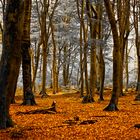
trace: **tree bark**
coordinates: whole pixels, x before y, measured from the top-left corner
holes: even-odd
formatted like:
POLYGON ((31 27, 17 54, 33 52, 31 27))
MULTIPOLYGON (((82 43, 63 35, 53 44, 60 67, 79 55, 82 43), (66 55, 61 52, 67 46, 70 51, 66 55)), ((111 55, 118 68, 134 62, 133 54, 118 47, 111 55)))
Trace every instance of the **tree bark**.
POLYGON ((113 37, 114 46, 113 49, 113 89, 111 99, 109 105, 103 110, 110 111, 114 111, 118 110, 117 104, 118 106, 118 100, 120 93, 120 45, 118 31, 115 18, 115 15, 112 9, 111 4, 109 0, 104 0, 105 5, 108 16, 112 31, 113 37))
POLYGON ((52 74, 53 84, 52 82, 53 90, 53 94, 56 94, 58 91, 58 81, 56 80, 58 80, 57 76, 58 78, 58 74, 57 71, 58 73, 57 68, 57 62, 56 55, 57 49, 55 39, 54 30, 54 26, 52 22, 53 21, 49 21, 52 23, 50 23, 51 25, 52 35, 53 49, 53 63, 52 70, 52 74))
POLYGON ((34 105, 36 104, 33 92, 32 91, 32 84, 31 67, 31 63, 30 46, 30 25, 31 19, 30 21, 31 17, 31 5, 32 1, 30 0, 24 0, 24 25, 23 29, 22 44, 22 64, 23 80, 23 101, 22 105, 34 105))
POLYGON ((84 95, 84 79, 83 75, 84 77, 83 72, 84 74, 83 65, 83 42, 82 44, 83 40, 83 32, 82 28, 84 23, 83 20, 84 8, 84 4, 83 0, 82 1, 81 6, 81 10, 80 12, 80 7, 79 2, 80 1, 76 0, 77 6, 77 10, 78 16, 80 20, 80 82, 79 80, 80 88, 80 96, 83 97, 84 95))
POLYGON ((135 100, 139 100, 140 102, 140 41, 139 26, 139 16, 140 10, 138 4, 136 0, 134 0, 133 3, 133 11, 134 25, 135 32, 136 36, 135 39, 135 43, 137 51, 138 66, 138 74, 137 85, 137 89, 138 93, 135 98, 135 100))
POLYGON ((11 92, 13 94, 15 89, 15 85, 19 74, 19 70, 21 62, 21 38, 23 26, 22 28, 23 15, 22 17, 23 14, 21 9, 23 8, 23 1, 21 0, 9 0, 7 3, 5 16, 4 21, 3 47, 1 60, 0 67, 0 129, 4 129, 13 125, 12 119, 10 117, 9 113, 9 109, 11 101, 11 96, 12 98, 11 92))

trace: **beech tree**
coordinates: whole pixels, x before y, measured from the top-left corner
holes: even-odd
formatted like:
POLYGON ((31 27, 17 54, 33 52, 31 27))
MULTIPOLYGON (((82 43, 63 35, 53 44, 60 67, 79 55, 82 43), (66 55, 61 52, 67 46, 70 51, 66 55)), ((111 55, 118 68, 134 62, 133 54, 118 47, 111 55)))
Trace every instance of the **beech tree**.
POLYGON ((112 111, 118 110, 117 104, 118 106, 118 100, 120 93, 121 89, 120 84, 120 58, 121 60, 120 55, 121 57, 120 50, 120 43, 118 31, 115 17, 115 14, 112 7, 110 0, 104 0, 105 5, 107 14, 108 14, 108 18, 111 26, 113 38, 113 44, 114 42, 113 51, 113 89, 111 99, 109 105, 103 110, 112 111))
POLYGON ((12 91, 15 90, 15 81, 19 73, 19 70, 21 62, 21 40, 23 25, 22 27, 23 19, 23 12, 22 14, 23 6, 23 1, 21 0, 8 0, 6 6, 4 21, 3 32, 3 47, 1 60, 0 65, 0 129, 3 129, 14 125, 9 114, 9 109, 11 101, 11 97, 12 97, 11 93, 15 93, 12 91))
POLYGON ((22 64, 23 80, 23 103, 21 104, 26 105, 33 105, 37 104, 35 102, 34 95, 32 91, 32 81, 31 77, 32 79, 31 72, 31 58, 30 41, 30 28, 31 16, 31 12, 32 0, 24 0, 24 19, 22 40, 22 64))
POLYGON ((138 67, 138 74, 137 78, 138 76, 137 83, 137 87, 138 93, 135 99, 136 100, 140 100, 140 32, 139 31, 140 27, 139 29, 140 15, 140 4, 138 0, 133 0, 132 3, 133 15, 134 23, 135 37, 136 35, 135 40, 135 44, 137 52, 138 67))

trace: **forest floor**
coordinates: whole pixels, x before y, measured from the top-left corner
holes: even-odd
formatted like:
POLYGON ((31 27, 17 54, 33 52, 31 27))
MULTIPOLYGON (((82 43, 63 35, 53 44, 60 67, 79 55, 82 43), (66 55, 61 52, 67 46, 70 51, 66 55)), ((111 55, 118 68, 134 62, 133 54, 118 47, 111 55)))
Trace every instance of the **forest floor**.
POLYGON ((98 95, 95 95, 96 102, 92 103, 84 104, 81 103, 82 99, 79 94, 72 91, 68 93, 65 91, 64 93, 62 92, 55 95, 51 95, 47 98, 41 99, 39 95, 36 94, 36 98, 37 106, 24 106, 20 105, 22 102, 22 98, 21 93, 17 93, 16 100, 16 104, 11 105, 10 109, 10 113, 13 119, 16 124, 14 128, 9 128, 5 130, 0 130, 0 140, 12 140, 10 139, 17 140, 57 140, 140 140, 140 128, 134 128, 135 124, 140 124, 140 102, 134 100, 136 95, 135 91, 130 91, 124 96, 119 98, 119 111, 115 112, 107 112, 102 110, 108 105, 110 97, 111 91, 107 90, 105 92, 105 101, 101 102, 98 102, 98 95), (50 106, 55 99, 57 112, 53 114, 18 114, 18 112, 27 112, 31 110, 42 109, 50 106), (86 123, 80 123, 84 121, 86 123))

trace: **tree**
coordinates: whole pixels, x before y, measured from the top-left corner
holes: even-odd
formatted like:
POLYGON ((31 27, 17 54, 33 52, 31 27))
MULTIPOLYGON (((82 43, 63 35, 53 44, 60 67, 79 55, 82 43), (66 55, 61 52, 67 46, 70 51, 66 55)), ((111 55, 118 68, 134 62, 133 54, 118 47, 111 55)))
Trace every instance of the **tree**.
POLYGON ((140 39, 139 26, 139 22, 140 12, 140 8, 139 1, 137 0, 133 0, 132 7, 133 5, 133 14, 134 22, 135 36, 136 34, 135 41, 135 45, 137 50, 137 54, 138 66, 138 72, 137 87, 138 93, 135 99, 136 100, 140 100, 140 39))
POLYGON ((38 15, 40 28, 41 32, 40 41, 42 45, 42 56, 43 54, 42 59, 43 59, 42 74, 42 88, 40 94, 42 94, 42 97, 44 97, 48 96, 46 92, 46 80, 47 64, 47 60, 49 51, 49 47, 48 46, 49 40, 51 33, 51 23, 54 13, 55 10, 57 6, 58 0, 55 0, 54 5, 55 6, 51 7, 50 0, 46 1, 48 0, 38 1, 36 0, 37 8, 38 15), (41 8, 41 12, 40 10, 41 8))
POLYGON ((33 105, 37 104, 35 102, 34 96, 32 90, 31 67, 31 57, 30 50, 31 52, 30 47, 30 25, 31 19, 30 21, 31 17, 31 5, 32 1, 30 0, 24 0, 24 19, 22 41, 22 64, 23 80, 23 96, 24 94, 23 103, 21 104, 26 105, 33 105))
POLYGON ((103 110, 109 111, 113 111, 118 110, 117 104, 118 106, 118 100, 120 93, 121 88, 120 85, 120 61, 121 57, 120 52, 120 43, 118 31, 116 23, 115 15, 112 7, 111 4, 110 0, 104 0, 105 5, 107 14, 108 14, 108 18, 110 23, 112 32, 114 45, 113 50, 113 89, 111 99, 109 105, 103 110))
POLYGON ((53 49, 53 56, 52 71, 52 77, 53 81, 52 79, 53 83, 52 82, 53 86, 52 84, 53 87, 53 94, 56 94, 58 91, 58 77, 57 62, 56 57, 57 49, 55 39, 54 30, 54 26, 52 22, 53 21, 50 21, 51 23, 50 22, 51 26, 52 37, 53 49))
MULTIPOLYGON (((94 23, 93 19, 97 20, 98 16, 96 10, 92 5, 92 2, 91 4, 89 0, 86 2, 86 6, 88 18, 90 29, 90 38, 91 42, 90 46, 91 44, 90 49, 90 89, 89 87, 90 93, 90 97, 91 95, 92 99, 96 91, 96 44, 94 40, 96 40, 97 34, 97 24, 96 20, 94 23)), ((94 102, 94 99, 93 100, 94 102)))
POLYGON ((78 17, 80 20, 80 94, 82 98, 84 96, 83 91, 84 93, 84 81, 83 72, 84 74, 83 65, 83 47, 82 43, 83 41, 82 42, 83 37, 82 33, 83 35, 83 29, 82 28, 84 23, 83 20, 84 8, 84 4, 83 0, 82 0, 81 5, 81 12, 80 9, 80 5, 78 0, 76 0, 77 5, 77 9, 78 17))
POLYGON ((129 20, 130 12, 130 0, 118 0, 117 3, 117 9, 118 25, 118 29, 120 44, 120 53, 121 57, 120 61, 121 59, 120 74, 120 96, 124 95, 123 92, 123 73, 124 57, 125 49, 128 38, 130 32, 129 25, 130 27, 129 23, 130 24, 129 20))
POLYGON ((3 45, 2 56, 0 66, 0 129, 6 128, 14 125, 10 117, 9 113, 9 109, 11 101, 11 96, 12 98, 11 92, 12 94, 14 89, 15 90, 15 81, 19 73, 19 70, 21 62, 21 39, 23 26, 22 25, 23 19, 23 15, 22 11, 23 7, 23 1, 21 0, 11 0, 7 1, 5 16, 4 21, 3 41, 3 45))

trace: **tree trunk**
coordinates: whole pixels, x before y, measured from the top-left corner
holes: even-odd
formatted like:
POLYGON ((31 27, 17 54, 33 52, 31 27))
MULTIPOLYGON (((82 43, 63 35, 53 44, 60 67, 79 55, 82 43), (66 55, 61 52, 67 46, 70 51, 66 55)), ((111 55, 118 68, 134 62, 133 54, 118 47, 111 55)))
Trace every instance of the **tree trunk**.
POLYGON ((128 91, 129 78, 128 65, 128 54, 129 56, 128 51, 128 42, 127 40, 125 51, 125 68, 126 74, 126 78, 125 91, 128 91))
POLYGON ((83 67, 83 42, 82 44, 83 40, 83 32, 82 28, 84 23, 83 21, 84 7, 84 3, 82 0, 81 8, 81 12, 80 9, 79 2, 80 1, 76 0, 77 6, 77 10, 78 16, 80 20, 80 79, 79 84, 80 82, 80 96, 83 97, 84 95, 84 81, 83 72, 84 74, 83 67))
POLYGON ((23 29, 22 44, 22 63, 23 79, 23 103, 21 104, 26 105, 34 105, 36 104, 35 101, 34 95, 32 91, 32 81, 31 77, 32 79, 31 72, 31 63, 30 46, 30 24, 31 20, 30 22, 31 16, 31 0, 24 0, 24 25, 23 29))
POLYGON ((40 93, 42 96, 42 97, 46 97, 48 96, 46 92, 46 80, 47 64, 47 50, 48 46, 47 48, 48 44, 48 35, 46 27, 46 25, 47 11, 48 7, 47 0, 43 0, 43 10, 41 14, 41 26, 40 24, 41 28, 41 35, 43 46, 42 45, 43 61, 42 76, 42 89, 40 93))
POLYGON ((133 13, 134 23, 135 35, 136 33, 135 43, 137 51, 138 66, 138 74, 137 85, 137 89, 138 93, 135 99, 135 100, 139 100, 140 102, 140 40, 139 25, 139 17, 140 9, 138 4, 136 0, 134 0, 133 3, 133 13))
MULTIPOLYGON (((39 66, 40 52, 40 48, 41 42, 39 42, 37 46, 36 54, 35 61, 35 68, 33 76, 32 85, 32 89, 33 87, 35 92, 35 83, 37 72, 39 66)), ((36 44, 35 43, 35 45, 36 45, 36 44)))
POLYGON ((69 68, 68 65, 69 61, 68 63, 68 57, 67 59, 68 55, 68 47, 67 42, 64 46, 64 52, 63 50, 64 54, 64 58, 63 69, 63 85, 66 86, 68 85, 68 78, 69 70, 68 72, 69 68))
POLYGON ((23 18, 22 16, 23 14, 21 9, 23 8, 23 1, 21 0, 9 0, 7 3, 5 16, 4 21, 3 47, 1 60, 0 67, 0 129, 4 129, 8 127, 13 126, 13 123, 10 117, 9 113, 9 109, 11 101, 12 93, 13 95, 16 86, 15 85, 19 74, 19 70, 21 62, 21 44, 22 26, 22 22, 23 18))
POLYGON ((103 96, 104 86, 105 72, 105 64, 103 56, 103 51, 101 47, 100 50, 100 61, 99 65, 100 77, 100 88, 99 93, 100 97, 99 100, 102 101, 104 100, 103 96))
POLYGON ((115 15, 112 9, 111 4, 109 0, 104 0, 105 5, 108 16, 112 31, 113 37, 114 46, 113 51, 113 88, 112 95, 109 105, 103 110, 109 111, 113 111, 118 110, 117 106, 118 104, 118 100, 120 93, 120 48, 119 37, 116 23, 115 16, 115 15))
POLYGON ((56 84, 58 84, 57 80, 58 80, 57 76, 58 78, 57 74, 58 75, 57 71, 58 73, 57 68, 56 52, 57 50, 56 45, 54 33, 54 27, 52 21, 50 21, 51 23, 50 22, 51 26, 52 35, 53 49, 53 63, 52 70, 52 74, 53 84, 52 82, 53 90, 53 94, 56 94, 58 91, 58 85, 56 84))
MULTIPOLYGON (((140 49, 139 51, 140 47, 140 42, 138 40, 137 44, 138 42, 137 46, 137 50, 138 64, 138 74, 137 87, 137 94, 135 98, 135 101, 140 101, 140 49)), ((139 36, 139 38, 140 38, 140 37, 139 36)))
MULTIPOLYGON (((98 87, 100 87, 99 92, 99 97, 100 95, 99 100, 99 101, 103 101, 104 100, 103 96, 104 86, 105 72, 105 64, 104 59, 102 46, 103 47, 105 46, 100 44, 98 47, 100 47, 99 50, 99 71, 100 77, 99 75, 100 81, 99 79, 100 84, 99 82, 100 86, 98 87)), ((103 40, 102 33, 103 31, 102 26, 102 22, 103 10, 102 12, 103 7, 102 4, 98 4, 97 7, 98 16, 98 20, 100 20, 100 22, 98 24, 98 38, 99 40, 103 40)))
POLYGON ((118 21, 119 25, 119 32, 120 46, 120 50, 121 58, 120 63, 121 61, 120 70, 120 91, 121 89, 120 94, 120 96, 123 96, 124 95, 123 90, 123 72, 124 68, 123 70, 124 66, 124 55, 125 51, 126 43, 127 42, 130 30, 129 29, 129 24, 130 8, 130 0, 118 0, 117 8, 119 23, 118 21))
POLYGON ((85 95, 82 101, 82 103, 90 103, 94 102, 93 96, 92 95, 92 91, 90 91, 89 86, 89 79, 88 78, 90 77, 88 77, 87 62, 87 46, 88 48, 87 43, 87 29, 85 29, 85 25, 83 23, 83 29, 84 43, 84 73, 85 83, 86 93, 86 97, 85 95))

